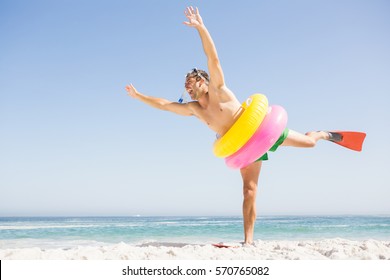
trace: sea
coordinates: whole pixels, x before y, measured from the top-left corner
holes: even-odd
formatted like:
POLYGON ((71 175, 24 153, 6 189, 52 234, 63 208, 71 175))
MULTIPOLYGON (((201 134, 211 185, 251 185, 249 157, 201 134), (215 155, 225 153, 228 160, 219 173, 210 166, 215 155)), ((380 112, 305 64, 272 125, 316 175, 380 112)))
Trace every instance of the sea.
MULTIPOLYGON (((132 245, 185 243, 183 244, 206 244, 216 242, 241 242, 243 238, 243 224, 242 217, 230 216, 215 217, 211 216, 182 216, 174 217, 152 216, 133 216, 131 217, 0 217, 0 249, 29 248, 33 247, 48 248, 73 248, 81 246, 104 246, 123 242, 132 245)), ((338 238, 353 240, 390 240, 390 216, 263 216, 256 219, 255 230, 255 240, 316 240, 338 238)))

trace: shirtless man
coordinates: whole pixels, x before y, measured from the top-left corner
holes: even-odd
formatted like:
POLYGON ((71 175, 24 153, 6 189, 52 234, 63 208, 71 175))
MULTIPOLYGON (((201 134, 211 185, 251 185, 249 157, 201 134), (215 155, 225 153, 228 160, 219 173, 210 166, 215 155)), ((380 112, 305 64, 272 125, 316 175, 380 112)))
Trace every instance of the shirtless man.
MULTIPOLYGON (((138 92, 132 84, 126 86, 128 95, 145 103, 155 108, 168 111, 185 116, 195 116, 203 122, 208 125, 208 127, 219 135, 224 135, 240 116, 242 112, 241 104, 231 90, 227 88, 215 45, 199 13, 198 8, 188 7, 185 11, 185 15, 188 20, 184 24, 197 30, 201 39, 203 47, 207 60, 209 76, 205 71, 194 69, 186 75, 185 88, 193 102, 185 103, 172 102, 166 99, 148 96, 138 92)), ((240 170, 243 182, 243 210, 244 232, 244 243, 249 244, 253 243, 254 227, 256 216, 256 197, 258 180, 262 163, 262 159, 266 159, 264 156, 259 160, 240 170)), ((323 131, 317 132, 310 132, 305 135, 290 130, 286 130, 279 140, 277 145, 300 147, 314 147, 317 141, 321 139, 325 140, 329 140, 329 133, 323 131)))

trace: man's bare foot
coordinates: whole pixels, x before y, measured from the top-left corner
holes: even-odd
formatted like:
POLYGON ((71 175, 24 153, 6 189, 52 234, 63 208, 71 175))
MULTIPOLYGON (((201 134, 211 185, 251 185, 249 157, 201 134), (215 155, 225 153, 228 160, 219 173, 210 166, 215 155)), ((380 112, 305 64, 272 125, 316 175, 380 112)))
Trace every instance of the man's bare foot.
POLYGON ((313 138, 317 141, 321 139, 326 140, 330 140, 330 136, 329 132, 323 131, 311 131, 313 132, 308 132, 304 135, 306 135, 313 138))

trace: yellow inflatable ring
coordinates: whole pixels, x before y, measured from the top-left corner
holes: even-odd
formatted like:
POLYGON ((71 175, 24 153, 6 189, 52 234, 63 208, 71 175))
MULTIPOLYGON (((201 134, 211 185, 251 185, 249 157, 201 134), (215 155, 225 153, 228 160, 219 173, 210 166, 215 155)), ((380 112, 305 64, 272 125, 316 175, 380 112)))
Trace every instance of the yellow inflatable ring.
POLYGON ((265 95, 261 94, 254 94, 247 99, 242 105, 244 110, 242 114, 232 126, 222 137, 215 141, 213 151, 215 156, 224 158, 231 155, 240 149, 252 136, 256 131, 259 126, 262 122, 267 112, 268 106, 268 101, 265 95))

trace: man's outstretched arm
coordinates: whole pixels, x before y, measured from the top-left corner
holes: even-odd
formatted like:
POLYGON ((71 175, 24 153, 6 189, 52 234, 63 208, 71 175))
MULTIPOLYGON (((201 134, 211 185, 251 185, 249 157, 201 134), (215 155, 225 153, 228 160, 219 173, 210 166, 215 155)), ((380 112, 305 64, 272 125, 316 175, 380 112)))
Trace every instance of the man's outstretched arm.
POLYGON ((128 93, 128 95, 154 108, 158 109, 172 112, 181 115, 186 116, 190 116, 194 115, 188 103, 184 104, 181 104, 176 102, 172 102, 168 100, 161 98, 149 96, 143 94, 137 91, 134 86, 131 84, 126 86, 126 90, 128 93))
POLYGON ((211 36, 209 32, 204 24, 197 7, 196 10, 192 7, 186 7, 185 14, 189 22, 183 22, 188 26, 196 28, 200 36, 202 42, 203 48, 207 58, 208 64, 208 69, 210 73, 210 81, 213 86, 220 88, 225 85, 223 72, 220 63, 215 45, 211 36))

